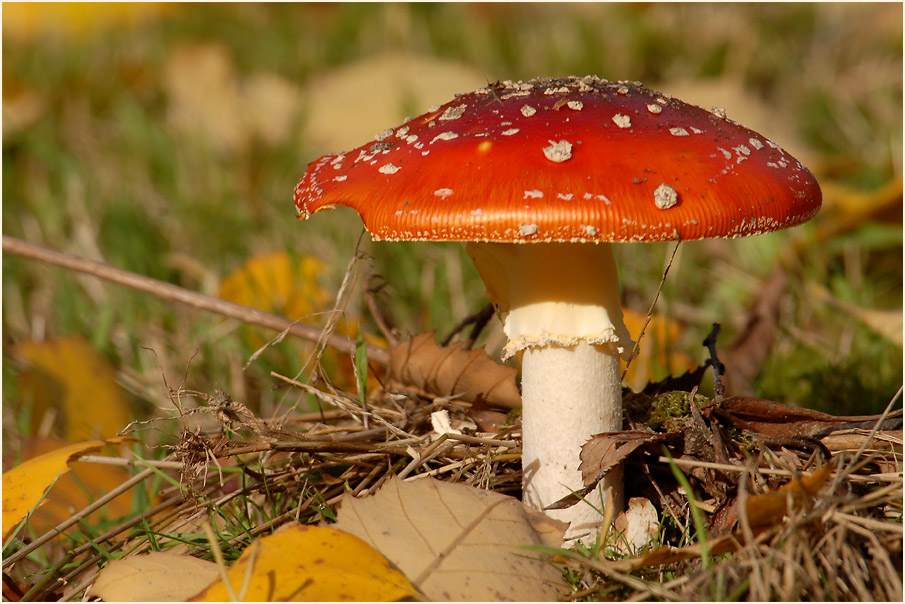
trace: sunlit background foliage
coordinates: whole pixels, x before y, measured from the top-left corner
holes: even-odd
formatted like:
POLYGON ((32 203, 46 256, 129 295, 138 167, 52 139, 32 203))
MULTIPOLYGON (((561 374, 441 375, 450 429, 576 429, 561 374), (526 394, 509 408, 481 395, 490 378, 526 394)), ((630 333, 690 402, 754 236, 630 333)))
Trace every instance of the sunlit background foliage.
MULTIPOLYGON (((634 385, 706 359, 701 342, 715 321, 723 325, 720 343, 728 347, 744 328, 754 301, 778 266, 788 278, 768 359, 751 393, 837 413, 860 414, 882 410, 902 381, 902 8, 900 4, 620 4, 357 4, 3 5, 3 233, 322 326, 363 229, 355 213, 337 210, 305 223, 296 221, 290 193, 308 163, 322 154, 356 146, 427 107, 495 80, 587 74, 638 81, 704 107, 723 106, 729 116, 775 140, 809 166, 823 186, 826 207, 814 221, 796 230, 743 240, 683 243, 657 306, 659 350, 634 385)), ((4 465, 16 461, 26 435, 74 439, 109 435, 123 419, 166 414, 167 384, 211 392, 218 386, 266 416, 283 401, 268 372, 300 372, 312 348, 287 339, 243 369, 251 354, 274 334, 82 276, 3 254, 3 403, 4 465)), ((458 245, 373 244, 363 238, 370 269, 388 282, 379 299, 401 332, 446 331, 486 302, 478 276, 458 245)), ((628 244, 617 249, 627 309, 646 315, 672 246, 628 244)), ((354 337, 360 321, 370 335, 380 336, 356 289, 339 330, 354 337)), ((339 385, 354 391, 347 359, 336 353, 325 360, 339 385)), ((491 352, 499 343, 498 327, 486 339, 491 352)))

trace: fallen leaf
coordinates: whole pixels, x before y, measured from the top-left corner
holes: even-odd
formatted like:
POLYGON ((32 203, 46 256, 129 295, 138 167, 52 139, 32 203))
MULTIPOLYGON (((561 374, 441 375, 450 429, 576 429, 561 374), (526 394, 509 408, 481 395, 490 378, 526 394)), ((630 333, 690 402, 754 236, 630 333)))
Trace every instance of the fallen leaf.
MULTIPOLYGON (((294 256, 283 250, 255 255, 250 258, 240 267, 224 278, 219 287, 219 298, 287 317, 294 320, 306 317, 327 307, 329 303, 329 295, 317 282, 324 269, 323 263, 311 256, 294 256)), ((246 341, 252 348, 260 348, 267 341, 260 330, 249 326, 243 332, 246 341)))
POLYGON ((758 495, 750 497, 747 501, 745 507, 751 529, 756 533, 781 523, 784 517, 794 509, 800 509, 811 498, 816 495, 828 479, 833 469, 833 464, 826 464, 812 473, 802 476, 798 479, 793 479, 777 489, 758 495))
POLYGON ((300 111, 302 93, 293 83, 277 75, 270 73, 256 73, 244 79, 239 77, 233 59, 224 45, 215 43, 181 45, 172 51, 164 69, 164 85, 169 101, 169 123, 176 130, 186 134, 199 136, 221 152, 235 152, 246 148, 253 139, 258 139, 267 144, 274 145, 286 142, 292 134, 291 126, 295 123, 300 111))
MULTIPOLYGON (((882 416, 878 415, 860 416, 837 416, 806 408, 783 404, 768 400, 750 397, 732 397, 723 400, 719 405, 713 405, 701 410, 706 417, 714 417, 736 428, 749 431, 772 438, 785 439, 807 437, 823 437, 835 428, 856 424, 875 422, 882 416)), ((898 415, 890 415, 894 420, 898 415)))
POLYGON ((69 464, 72 459, 98 449, 106 445, 106 441, 86 441, 62 447, 27 461, 2 474, 2 533, 5 540, 9 532, 41 502, 45 492, 63 472, 69 471, 69 464))
POLYGON ((219 298, 295 319, 302 318, 326 307, 330 301, 329 294, 317 283, 325 267, 321 261, 310 256, 290 255, 285 249, 256 255, 250 258, 240 267, 224 278, 219 287, 219 298))
POLYGON ((134 602, 181 602, 200 592, 217 578, 219 573, 217 564, 186 555, 181 555, 165 552, 151 552, 147 554, 130 556, 109 562, 99 573, 92 587, 91 594, 109 602, 113 601, 134 602))
POLYGON ((823 194, 823 206, 817 235, 820 240, 825 241, 842 234, 853 231, 868 221, 876 221, 902 225, 902 215, 903 183, 901 176, 897 176, 885 185, 874 191, 859 191, 831 182, 821 182, 823 194))
POLYGON ((619 465, 634 451, 639 447, 646 444, 663 442, 669 436, 664 433, 657 433, 647 430, 626 431, 598 434, 593 436, 582 447, 580 455, 581 463, 578 469, 582 472, 583 481, 586 486, 593 486, 613 468, 619 465))
MULTIPOLYGON (((69 464, 69 471, 60 476, 46 496, 44 501, 30 517, 29 524, 39 534, 43 533, 71 517, 75 513, 83 509, 130 478, 133 474, 124 467, 104 464, 73 461, 69 464)), ((105 505, 104 514, 93 514, 81 521, 86 524, 97 525, 108 522, 112 519, 124 517, 132 511, 133 493, 129 491, 123 493, 105 505)), ((22 459, 27 460, 71 444, 57 438, 26 438, 21 451, 22 459)))
POLYGON ((328 74, 313 78, 307 89, 305 134, 321 148, 330 152, 342 149, 351 149, 391 124, 400 123, 407 115, 415 115, 427 107, 444 103, 455 94, 473 90, 486 85, 488 81, 486 75, 462 63, 404 53, 390 53, 371 57, 339 68, 331 68, 328 74), (367 91, 366 100, 362 96, 362 91, 367 91))
POLYGON ((481 397, 488 406, 500 409, 513 409, 521 405, 521 398, 515 379, 517 371, 513 368, 498 363, 492 360, 483 349, 467 350, 456 344, 445 346, 436 345, 433 333, 421 333, 408 340, 400 343, 390 351, 389 385, 418 391, 429 396, 446 397, 457 395, 459 401, 472 402, 481 397))
POLYGON ((534 545, 561 546, 565 525, 525 506, 514 498, 460 484, 448 483, 429 478, 406 481, 394 477, 374 495, 362 498, 345 495, 338 513, 337 528, 358 536, 381 552, 412 581, 428 599, 438 601, 551 601, 564 596, 566 591, 560 571, 525 546, 534 545))
MULTIPOLYGON (((383 556, 357 537, 333 528, 295 525, 253 542, 226 572, 235 594, 245 593, 244 601, 393 601, 405 598, 417 598, 417 591, 401 573, 393 568, 383 556), (248 584, 244 585, 248 564, 253 566, 248 584)), ((189 601, 230 601, 230 593, 220 578, 194 597, 189 601)))
POLYGON ((47 414, 56 413, 61 419, 61 434, 67 441, 77 441, 115 434, 127 426, 133 417, 123 392, 116 382, 116 372, 112 365, 97 353, 88 341, 77 334, 38 342, 25 342, 16 347, 16 352, 24 358, 28 365, 21 377, 21 400, 32 405, 32 424, 35 433, 47 419, 47 414))
POLYGON ((288 80, 272 73, 254 73, 242 82, 241 95, 243 107, 243 116, 250 136, 254 137, 271 146, 276 146, 287 142, 292 134, 292 127, 295 123, 300 110, 302 94, 301 90, 288 80))

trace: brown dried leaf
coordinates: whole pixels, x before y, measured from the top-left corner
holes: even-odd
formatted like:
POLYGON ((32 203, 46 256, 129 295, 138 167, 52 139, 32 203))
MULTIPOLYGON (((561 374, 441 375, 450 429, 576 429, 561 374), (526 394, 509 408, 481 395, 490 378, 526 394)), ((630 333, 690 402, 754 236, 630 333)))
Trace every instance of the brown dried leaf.
POLYGON ((391 350, 389 380, 391 386, 415 390, 426 395, 436 397, 448 397, 459 394, 458 400, 473 402, 480 396, 488 406, 500 409, 513 409, 521 405, 521 399, 515 379, 516 369, 493 362, 484 350, 464 350, 459 345, 441 346, 435 343, 433 333, 423 333, 415 336, 409 341, 402 342, 391 350))
POLYGON ((656 433, 649 431, 636 430, 630 431, 604 433, 593 436, 582 448, 580 456, 581 462, 579 469, 582 473, 583 481, 587 487, 597 483, 612 468, 619 465, 634 451, 639 447, 646 444, 664 441, 668 435, 664 433, 656 433))
POLYGON ((782 404, 763 399, 748 397, 733 397, 725 399, 719 406, 709 407, 704 410, 706 415, 716 416, 720 421, 730 424, 737 428, 749 431, 772 438, 794 438, 823 436, 836 427, 859 422, 876 422, 881 416, 836 416, 810 409, 782 404))
POLYGON ((564 595, 565 589, 560 572, 525 546, 534 545, 560 547, 565 525, 525 506, 514 498, 460 484, 442 482, 432 478, 404 481, 394 477, 375 495, 359 499, 346 495, 343 500, 335 527, 359 537, 379 551, 401 570, 428 599, 438 601, 552 601, 564 595))
POLYGON ((752 529, 756 533, 781 523, 784 517, 789 511, 789 504, 795 509, 799 509, 810 498, 816 495, 828 479, 833 469, 833 464, 826 464, 817 470, 798 479, 794 479, 775 490, 749 498, 745 506, 748 521, 752 529))

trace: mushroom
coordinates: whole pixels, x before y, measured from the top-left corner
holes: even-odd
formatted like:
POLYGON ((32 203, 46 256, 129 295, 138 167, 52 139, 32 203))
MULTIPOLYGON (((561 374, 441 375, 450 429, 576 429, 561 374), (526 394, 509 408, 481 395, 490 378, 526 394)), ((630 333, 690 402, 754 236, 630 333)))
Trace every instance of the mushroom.
MULTIPOLYGON (((759 234, 804 223, 818 212, 822 194, 811 172, 772 141, 727 119, 721 110, 707 111, 627 81, 611 82, 592 76, 496 83, 457 98, 378 135, 374 141, 349 152, 324 156, 311 164, 295 189, 295 204, 302 219, 337 205, 355 208, 375 241, 463 241, 503 321, 508 341, 501 356, 505 359, 521 353, 522 377, 523 501, 540 510, 584 486, 579 468, 581 446, 594 434, 622 430, 620 358, 629 359, 634 344, 622 320, 617 270, 610 243, 727 238, 759 234)), ((571 523, 567 538, 594 536, 602 520, 599 497, 550 514, 571 523)), ((613 489, 615 505, 621 507, 621 473, 611 471, 602 486, 613 489)))

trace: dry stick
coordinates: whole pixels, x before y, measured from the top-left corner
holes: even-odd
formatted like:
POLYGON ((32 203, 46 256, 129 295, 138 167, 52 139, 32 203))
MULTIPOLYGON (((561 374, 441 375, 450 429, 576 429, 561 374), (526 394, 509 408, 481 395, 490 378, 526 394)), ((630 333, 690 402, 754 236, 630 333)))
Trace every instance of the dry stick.
POLYGON ((154 469, 147 469, 138 474, 65 521, 52 529, 25 547, 3 560, 3 568, 8 567, 43 545, 83 518, 92 513, 116 497, 149 477, 154 473, 154 469))
POLYGON ((632 353, 626 365, 622 375, 622 380, 624 380, 632 361, 636 356, 639 350, 640 344, 647 327, 651 321, 654 309, 666 280, 669 271, 671 267, 681 241, 677 240, 669 260, 665 268, 653 300, 647 314, 646 319, 638 338, 633 348, 632 353))
MULTIPOLYGON (((285 332, 308 341, 319 342, 324 332, 319 328, 250 307, 220 299, 105 264, 73 256, 3 234, 2 239, 3 252, 40 261, 49 264, 73 270, 154 295, 160 298, 235 319, 279 332, 285 332)), ((336 334, 330 334, 325 341, 328 346, 348 354, 355 354, 355 340, 336 334)), ((368 359, 385 366, 389 364, 389 350, 368 344, 368 359)))
POLYGON ((866 439, 857 452, 839 474, 840 477, 848 476, 854 469, 854 465, 864 452, 873 438, 879 431, 880 427, 892 410, 895 403, 903 393, 903 387, 900 388, 890 401, 880 418, 877 421, 866 439))

